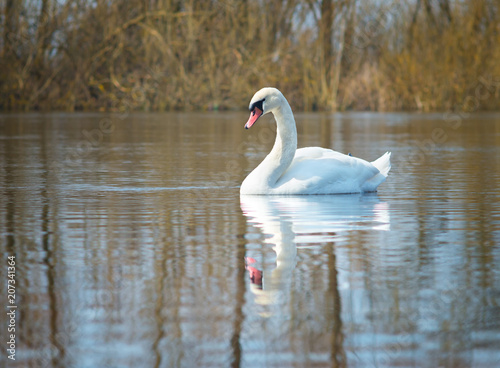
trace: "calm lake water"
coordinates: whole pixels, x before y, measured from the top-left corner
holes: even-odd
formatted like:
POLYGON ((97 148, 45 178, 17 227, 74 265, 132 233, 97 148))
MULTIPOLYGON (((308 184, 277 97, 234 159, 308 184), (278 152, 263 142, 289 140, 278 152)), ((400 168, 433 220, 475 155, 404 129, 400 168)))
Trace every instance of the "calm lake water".
POLYGON ((468 117, 440 114, 296 114, 300 146, 323 146, 373 161, 389 149, 393 154, 391 174, 376 194, 284 197, 239 197, 239 184, 265 156, 273 145, 275 128, 270 117, 261 119, 251 130, 242 129, 248 113, 173 113, 165 114, 0 114, 0 235, 2 255, 2 304, 7 312, 7 257, 15 254, 16 364, 6 358, 8 319, 1 315, 1 359, 9 366, 70 367, 500 367, 500 114, 478 114, 468 117))

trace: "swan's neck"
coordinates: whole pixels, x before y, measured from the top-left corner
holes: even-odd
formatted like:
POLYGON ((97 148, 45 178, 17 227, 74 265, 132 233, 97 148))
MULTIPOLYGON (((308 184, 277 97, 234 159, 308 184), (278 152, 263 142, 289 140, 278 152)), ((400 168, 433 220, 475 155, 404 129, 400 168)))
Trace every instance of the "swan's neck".
POLYGON ((277 124, 277 136, 272 150, 260 165, 262 170, 260 174, 262 178, 266 178, 267 184, 272 188, 290 165, 294 157, 297 146, 297 135, 296 126, 292 111, 287 101, 285 99, 279 108, 273 111, 274 116, 277 124))

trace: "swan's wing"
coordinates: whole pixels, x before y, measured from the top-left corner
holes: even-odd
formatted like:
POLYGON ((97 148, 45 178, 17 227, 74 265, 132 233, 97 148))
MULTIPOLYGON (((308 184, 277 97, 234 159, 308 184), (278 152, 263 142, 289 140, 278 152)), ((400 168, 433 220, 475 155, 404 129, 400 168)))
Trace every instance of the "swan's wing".
POLYGON ((296 192, 297 190, 309 193, 330 193, 334 192, 341 193, 346 193, 360 191, 364 183, 381 173, 376 167, 367 161, 331 150, 318 147, 309 147, 298 149, 290 166, 281 177, 278 181, 277 187, 282 187, 280 191, 287 192, 296 192))

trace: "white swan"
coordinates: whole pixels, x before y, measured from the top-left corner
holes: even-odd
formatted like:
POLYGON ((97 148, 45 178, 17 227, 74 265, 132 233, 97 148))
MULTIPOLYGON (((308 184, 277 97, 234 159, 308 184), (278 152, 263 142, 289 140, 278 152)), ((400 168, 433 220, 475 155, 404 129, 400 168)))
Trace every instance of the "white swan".
POLYGON ((255 123, 260 116, 270 113, 274 115, 277 126, 277 134, 274 146, 268 156, 245 178, 240 189, 241 194, 279 195, 314 194, 330 194, 372 192, 385 180, 391 167, 390 160, 391 153, 387 152, 374 162, 370 162, 331 150, 317 147, 310 147, 297 149, 297 134, 295 120, 289 103, 278 89, 268 87, 260 90, 254 95, 250 103, 250 117, 245 126, 247 130, 255 123))

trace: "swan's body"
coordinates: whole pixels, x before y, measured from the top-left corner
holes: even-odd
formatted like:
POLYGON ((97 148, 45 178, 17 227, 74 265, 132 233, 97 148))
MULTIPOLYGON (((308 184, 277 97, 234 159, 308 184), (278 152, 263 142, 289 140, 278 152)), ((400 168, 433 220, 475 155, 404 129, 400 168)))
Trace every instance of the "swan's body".
POLYGON ((245 128, 250 128, 260 116, 272 111, 277 124, 277 135, 273 149, 257 168, 250 173, 243 182, 240 189, 241 194, 287 195, 308 194, 332 194, 370 192, 376 191, 377 187, 385 180, 391 167, 390 160, 391 153, 387 152, 376 161, 370 162, 331 150, 317 147, 310 147, 297 149, 297 134, 295 122, 292 111, 287 101, 280 91, 274 88, 263 88, 255 94, 250 103, 251 114, 245 128))

